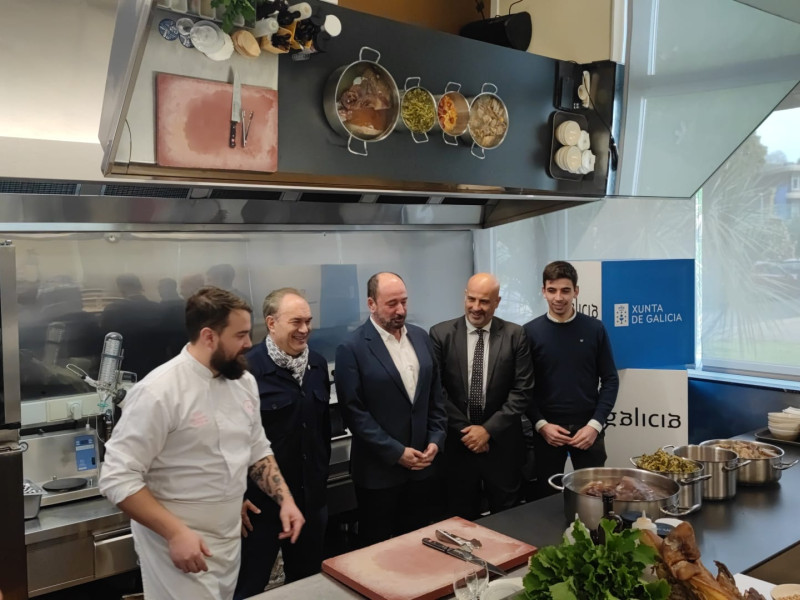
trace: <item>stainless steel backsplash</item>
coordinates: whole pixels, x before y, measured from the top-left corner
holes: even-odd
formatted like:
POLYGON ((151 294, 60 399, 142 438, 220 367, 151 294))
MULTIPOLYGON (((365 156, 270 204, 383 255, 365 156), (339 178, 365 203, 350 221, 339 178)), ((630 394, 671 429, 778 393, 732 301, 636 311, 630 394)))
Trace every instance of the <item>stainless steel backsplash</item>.
POLYGON ((373 272, 391 270, 405 278, 409 292, 409 321, 425 327, 462 313, 463 287, 473 268, 472 232, 468 230, 412 231, 331 231, 219 233, 171 232, 107 232, 7 234, 17 248, 17 262, 22 398, 28 400, 92 391, 65 366, 71 362, 96 378, 104 334, 112 330, 122 334, 125 356, 121 367, 142 376, 180 350, 185 341, 183 326, 183 299, 204 284, 213 283, 237 292, 254 306, 253 341, 258 342, 266 335, 260 306, 266 294, 277 287, 291 286, 304 290, 314 314, 311 346, 332 362, 337 343, 367 317, 366 281, 373 272))

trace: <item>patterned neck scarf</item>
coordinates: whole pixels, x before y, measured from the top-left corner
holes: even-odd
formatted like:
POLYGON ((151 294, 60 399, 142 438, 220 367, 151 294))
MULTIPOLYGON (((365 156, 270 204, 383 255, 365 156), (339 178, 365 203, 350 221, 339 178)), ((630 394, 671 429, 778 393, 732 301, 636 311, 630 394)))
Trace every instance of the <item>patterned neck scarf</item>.
POLYGON ((298 384, 302 385, 303 376, 308 364, 309 350, 307 346, 298 357, 290 356, 279 348, 268 333, 266 340, 266 345, 269 356, 277 366, 289 370, 298 384))

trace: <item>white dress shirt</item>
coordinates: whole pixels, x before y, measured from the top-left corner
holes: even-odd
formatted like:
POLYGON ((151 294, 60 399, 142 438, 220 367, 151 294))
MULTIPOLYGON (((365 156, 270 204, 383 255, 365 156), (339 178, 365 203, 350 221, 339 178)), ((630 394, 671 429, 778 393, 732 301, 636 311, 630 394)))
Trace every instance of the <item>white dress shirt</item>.
MULTIPOLYGON (((471 388, 474 358, 475 350, 479 336, 477 332, 477 328, 465 317, 467 332, 467 354, 468 362, 467 366, 468 380, 468 384, 467 391, 468 395, 471 388)), ((489 341, 491 325, 491 319, 482 329, 484 330, 483 339, 484 346, 483 363, 483 371, 481 397, 481 404, 485 407, 487 379, 488 375, 489 353, 489 341)))
POLYGON ((101 492, 115 505, 146 486, 157 499, 187 502, 222 502, 243 497, 246 487, 247 468, 273 452, 261 424, 257 386, 254 377, 247 371, 238 381, 214 376, 211 371, 194 358, 185 347, 179 355, 154 370, 132 388, 126 400, 122 415, 107 446, 99 484, 101 492))
POLYGON ((393 362, 399 373, 410 400, 413 404, 415 396, 419 374, 419 361, 413 346, 407 336, 407 330, 405 326, 401 329, 401 335, 399 341, 394 335, 383 328, 375 321, 373 317, 369 317, 379 333, 391 357, 393 362))

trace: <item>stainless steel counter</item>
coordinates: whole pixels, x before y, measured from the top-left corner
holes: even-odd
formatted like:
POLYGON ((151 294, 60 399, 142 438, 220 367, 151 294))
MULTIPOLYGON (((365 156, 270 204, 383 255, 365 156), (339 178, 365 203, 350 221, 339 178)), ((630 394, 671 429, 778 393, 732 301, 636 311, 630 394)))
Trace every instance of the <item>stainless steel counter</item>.
POLYGON ((56 539, 77 534, 89 534, 105 530, 122 528, 128 525, 130 520, 121 510, 104 498, 99 497, 92 499, 84 500, 42 508, 39 513, 37 518, 25 521, 25 542, 26 546, 44 541, 56 539))

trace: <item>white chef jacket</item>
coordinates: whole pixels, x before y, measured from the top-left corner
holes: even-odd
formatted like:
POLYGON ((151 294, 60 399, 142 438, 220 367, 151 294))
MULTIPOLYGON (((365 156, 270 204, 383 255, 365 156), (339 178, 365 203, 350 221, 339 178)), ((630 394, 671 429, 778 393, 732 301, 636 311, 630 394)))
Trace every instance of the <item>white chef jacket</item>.
POLYGON ((164 506, 204 538, 214 556, 206 559, 210 572, 185 575, 172 564, 165 539, 132 521, 135 544, 141 560, 143 581, 147 597, 156 600, 163 598, 223 599, 232 597, 239 567, 240 547, 240 511, 249 466, 273 453, 261 425, 257 387, 252 375, 246 372, 238 381, 215 376, 184 348, 181 354, 156 369, 130 390, 120 419, 108 444, 99 482, 100 491, 116 505, 145 486, 164 506))

